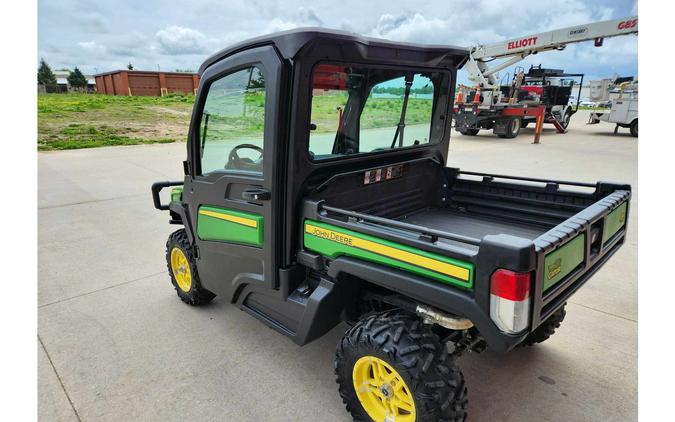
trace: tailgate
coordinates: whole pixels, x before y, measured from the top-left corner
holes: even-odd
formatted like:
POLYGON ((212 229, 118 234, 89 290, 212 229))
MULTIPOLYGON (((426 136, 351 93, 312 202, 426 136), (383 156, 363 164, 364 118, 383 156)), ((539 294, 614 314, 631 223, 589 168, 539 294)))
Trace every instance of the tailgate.
POLYGON ((537 258, 532 327, 534 329, 557 309, 603 265, 618 249, 624 242, 631 193, 627 190, 617 190, 535 239, 537 258))

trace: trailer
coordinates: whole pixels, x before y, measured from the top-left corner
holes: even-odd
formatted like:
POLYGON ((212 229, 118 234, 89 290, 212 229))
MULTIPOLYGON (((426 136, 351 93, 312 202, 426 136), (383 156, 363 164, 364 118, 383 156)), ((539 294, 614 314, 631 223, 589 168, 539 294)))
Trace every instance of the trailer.
MULTIPOLYGON (((543 96, 538 100, 519 98, 521 92, 534 92, 536 88, 528 88, 528 78, 532 81, 534 75, 516 72, 509 86, 505 86, 500 81, 498 72, 514 65, 528 56, 546 51, 563 50, 570 44, 594 40, 596 48, 602 46, 604 38, 638 33, 638 17, 633 17, 611 20, 570 27, 521 37, 493 44, 473 46, 469 50, 469 57, 464 67, 468 72, 468 79, 474 84, 472 88, 460 87, 455 110, 455 127, 458 132, 467 135, 476 135, 480 129, 492 129, 499 137, 512 138, 518 135, 521 126, 527 124, 544 112, 542 122, 551 123, 562 133, 566 132, 567 123, 578 107, 579 95, 575 106, 571 110, 567 100, 560 104, 557 98, 553 99, 543 96)), ((547 73, 540 66, 536 71, 547 73)), ((565 88, 564 84, 559 84, 559 88, 565 88)), ((561 71, 559 76, 566 75, 561 71)), ((537 87, 536 83, 529 86, 537 87)))

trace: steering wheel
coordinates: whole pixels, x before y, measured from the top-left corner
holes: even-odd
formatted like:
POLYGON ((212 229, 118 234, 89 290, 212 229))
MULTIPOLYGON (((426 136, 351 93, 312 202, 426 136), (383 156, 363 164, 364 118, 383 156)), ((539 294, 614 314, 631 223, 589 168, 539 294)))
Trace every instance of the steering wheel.
POLYGON ((229 169, 244 170, 251 170, 258 171, 262 169, 263 149, 253 144, 242 144, 233 148, 230 153, 228 158, 228 162, 225 167, 229 169), (259 153, 259 157, 255 160, 245 157, 243 158, 238 155, 238 151, 242 149, 251 149, 256 151, 259 153))

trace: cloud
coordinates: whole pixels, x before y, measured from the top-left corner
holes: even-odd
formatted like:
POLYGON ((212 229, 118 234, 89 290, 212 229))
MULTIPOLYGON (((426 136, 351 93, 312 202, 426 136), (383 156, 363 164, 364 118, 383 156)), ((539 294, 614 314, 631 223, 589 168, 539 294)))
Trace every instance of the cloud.
POLYGON ((426 16, 420 13, 416 12, 408 15, 398 15, 384 14, 380 16, 375 26, 367 35, 379 38, 384 38, 393 40, 426 44, 449 44, 465 46, 475 44, 477 40, 491 40, 496 41, 506 38, 493 28, 482 25, 462 24, 470 21, 468 15, 461 13, 454 14, 445 18, 426 16))
POLYGON ((303 27, 327 27, 312 8, 299 7, 291 17, 286 19, 280 18, 273 18, 261 33, 269 33, 288 30, 303 27))
POLYGON ((98 44, 96 41, 92 40, 90 41, 81 41, 77 43, 78 46, 87 50, 104 50, 105 46, 98 44))
POLYGON ((111 41, 107 48, 109 53, 114 56, 130 57, 147 55, 153 48, 152 41, 149 37, 137 31, 126 34, 121 34, 111 41))
POLYGON ((193 29, 175 25, 171 25, 157 32, 155 36, 162 53, 170 55, 197 54, 207 53, 213 50, 208 47, 212 42, 201 32, 193 29))
MULTIPOLYGON (((197 68, 207 55, 245 39, 277 31, 309 26, 328 27, 396 41, 467 46, 498 41, 566 26, 636 14, 637 3, 633 0, 598 0, 592 3, 584 0, 567 0, 563 2, 534 2, 523 6, 522 0, 424 0, 416 3, 387 0, 342 0, 338 2, 325 0, 309 3, 299 0, 194 0, 187 9, 166 7, 162 0, 147 0, 140 4, 130 0, 100 0, 94 3, 86 0, 39 0, 38 50, 53 67, 89 66, 90 71, 117 68, 131 61, 137 69, 154 69, 197 68)), ((560 53, 547 53, 530 58, 536 64, 592 74, 601 74, 614 68, 622 75, 636 68, 637 41, 632 37, 624 37, 606 41, 604 48, 594 49, 592 43, 572 46, 560 53)))
POLYGON ((305 24, 313 26, 323 26, 323 21, 318 17, 316 13, 313 9, 309 8, 300 7, 298 10, 299 20, 305 24))
POLYGON ((370 34, 375 37, 385 38, 400 41, 415 42, 429 44, 449 44, 449 38, 456 38, 455 34, 457 33, 453 18, 446 18, 426 17, 420 13, 415 13, 411 15, 400 15, 396 16, 389 14, 385 14, 380 16, 374 29, 370 34))
POLYGON ((109 29, 103 16, 97 12, 90 12, 79 10, 71 14, 70 18, 76 26, 90 33, 104 34, 109 32, 109 29))

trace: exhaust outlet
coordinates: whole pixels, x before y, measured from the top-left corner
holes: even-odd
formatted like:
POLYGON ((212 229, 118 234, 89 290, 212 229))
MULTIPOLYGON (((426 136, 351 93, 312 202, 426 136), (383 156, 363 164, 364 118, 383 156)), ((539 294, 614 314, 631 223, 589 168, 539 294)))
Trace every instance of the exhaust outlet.
POLYGON ((417 305, 416 310, 417 315, 423 318, 424 322, 428 324, 437 324, 445 328, 453 330, 467 330, 475 325, 468 319, 455 317, 427 306, 421 305, 417 305))

